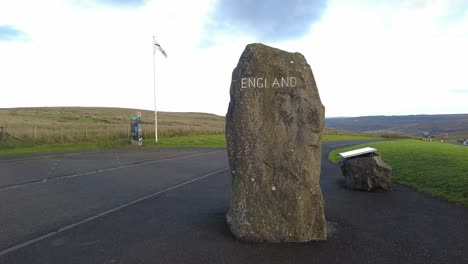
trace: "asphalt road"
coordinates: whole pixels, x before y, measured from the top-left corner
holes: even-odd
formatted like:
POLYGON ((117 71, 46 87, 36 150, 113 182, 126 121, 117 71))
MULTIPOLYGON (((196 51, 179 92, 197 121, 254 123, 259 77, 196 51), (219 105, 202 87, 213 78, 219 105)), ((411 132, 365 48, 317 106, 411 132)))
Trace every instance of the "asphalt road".
POLYGON ((322 172, 321 184, 326 203, 326 217, 333 232, 327 241, 320 242, 277 244, 254 244, 237 242, 231 235, 225 223, 225 214, 228 209, 230 193, 230 175, 227 169, 227 159, 225 150, 209 149, 162 149, 139 151, 114 151, 74 153, 65 156, 47 157, 40 156, 25 160, 0 160, 0 263, 393 263, 468 263, 468 208, 451 204, 395 184, 393 193, 370 193, 353 191, 343 188, 343 180, 338 168, 325 159, 332 148, 358 142, 326 142, 323 147, 322 172))

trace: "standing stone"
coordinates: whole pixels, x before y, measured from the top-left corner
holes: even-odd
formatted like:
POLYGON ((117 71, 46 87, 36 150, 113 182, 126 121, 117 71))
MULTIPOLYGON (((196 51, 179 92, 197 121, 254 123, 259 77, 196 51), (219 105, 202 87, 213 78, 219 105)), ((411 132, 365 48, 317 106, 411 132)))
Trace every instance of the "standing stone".
POLYGON ((324 202, 319 184, 321 160, 321 135, 324 123, 324 110, 311 69, 304 57, 299 53, 290 53, 260 44, 249 44, 242 54, 237 66, 233 71, 230 92, 230 102, 226 120, 226 134, 229 163, 232 175, 232 193, 230 209, 227 215, 227 222, 235 237, 241 240, 259 242, 300 242, 326 239, 326 223, 324 215, 324 202))

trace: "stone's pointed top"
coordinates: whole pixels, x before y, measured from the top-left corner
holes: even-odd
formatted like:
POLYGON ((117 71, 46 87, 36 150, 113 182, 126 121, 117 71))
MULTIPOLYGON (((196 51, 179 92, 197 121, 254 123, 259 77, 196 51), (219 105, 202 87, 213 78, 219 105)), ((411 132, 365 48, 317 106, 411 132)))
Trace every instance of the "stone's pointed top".
POLYGON ((277 51, 282 52, 293 53, 297 53, 295 52, 290 52, 266 45, 262 43, 251 43, 246 46, 246 49, 255 50, 268 50, 268 49, 277 51))
POLYGON ((252 44, 248 44, 245 49, 244 52, 248 51, 253 52, 257 52, 262 53, 266 52, 275 53, 280 53, 294 55, 299 55, 303 57, 304 57, 301 53, 297 52, 291 52, 283 50, 273 47, 260 43, 250 43, 252 44))
POLYGON ((262 64, 267 67, 268 71, 275 71, 269 66, 275 65, 277 69, 280 68, 289 70, 293 69, 305 69, 310 68, 305 58, 301 53, 295 52, 290 52, 282 50, 277 48, 271 47, 261 43, 253 43, 247 45, 240 58, 238 63, 238 67, 241 65, 251 64, 252 62, 256 61, 258 65, 262 64))
POLYGON ((246 46, 246 49, 256 50, 257 49, 271 49, 281 51, 285 52, 283 50, 266 45, 262 43, 251 43, 246 46))
POLYGON ((246 48, 261 47, 265 47, 277 49, 275 48, 262 43, 249 43, 251 44, 247 44, 246 48))

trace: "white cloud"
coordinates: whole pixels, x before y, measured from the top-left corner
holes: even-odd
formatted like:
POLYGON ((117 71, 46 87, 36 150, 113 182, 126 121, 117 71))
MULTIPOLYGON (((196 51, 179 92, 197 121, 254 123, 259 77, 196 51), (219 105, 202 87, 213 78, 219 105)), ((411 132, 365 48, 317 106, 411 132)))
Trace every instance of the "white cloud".
POLYGON ((327 116, 346 116, 388 114, 425 114, 466 112, 467 109, 459 97, 455 98, 450 91, 454 87, 468 87, 468 77, 462 72, 468 67, 468 51, 464 48, 468 43, 468 36, 462 32, 465 28, 460 27, 460 31, 452 30, 460 24, 466 24, 467 17, 447 22, 443 15, 449 11, 440 5, 427 5, 412 7, 408 4, 393 6, 375 6, 351 4, 347 1, 334 1, 329 6, 328 11, 307 37, 299 41, 285 43, 292 50, 303 51, 312 67, 318 84, 322 100, 327 110, 327 116))
MULTIPOLYGON (((253 36, 218 34, 207 31, 205 27, 214 6, 214 0, 192 1, 148 1, 143 5, 130 8, 113 8, 108 5, 99 5, 91 1, 14 1, 0 3, 0 25, 11 24, 28 35, 30 42, 0 42, 0 94, 0 107, 69 105, 129 107, 153 109, 153 72, 151 39, 154 34, 168 54, 168 59, 157 56, 158 109, 166 111, 195 111, 225 114, 228 105, 231 74, 246 43, 259 41, 253 36), (198 44, 207 38, 213 40, 214 46, 203 48, 198 44)), ((453 93, 454 90, 468 89, 468 78, 465 72, 468 67, 468 16, 466 5, 458 1, 401 1, 391 4, 374 4, 368 1, 337 1, 330 1, 322 20, 312 25, 310 33, 299 39, 267 44, 304 54, 312 66, 328 116, 370 115, 375 114, 466 113, 467 93, 453 93)))

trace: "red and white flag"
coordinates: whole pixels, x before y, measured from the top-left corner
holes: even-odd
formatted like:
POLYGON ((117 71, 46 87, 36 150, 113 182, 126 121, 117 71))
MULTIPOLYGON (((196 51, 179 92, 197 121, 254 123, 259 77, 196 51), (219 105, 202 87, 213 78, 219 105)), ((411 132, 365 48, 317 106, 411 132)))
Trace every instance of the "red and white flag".
POLYGON ((165 51, 164 51, 159 43, 155 40, 154 35, 153 37, 153 55, 156 51, 157 48, 162 54, 163 54, 166 59, 167 59, 167 55, 165 51))

